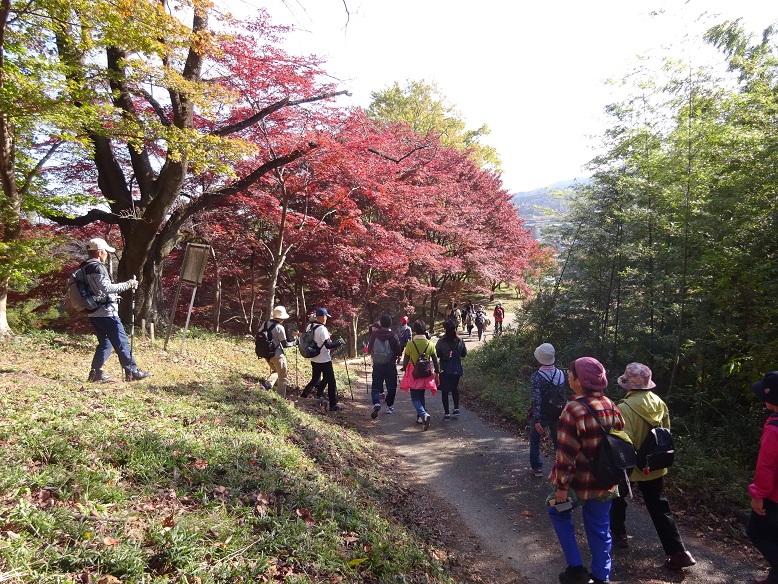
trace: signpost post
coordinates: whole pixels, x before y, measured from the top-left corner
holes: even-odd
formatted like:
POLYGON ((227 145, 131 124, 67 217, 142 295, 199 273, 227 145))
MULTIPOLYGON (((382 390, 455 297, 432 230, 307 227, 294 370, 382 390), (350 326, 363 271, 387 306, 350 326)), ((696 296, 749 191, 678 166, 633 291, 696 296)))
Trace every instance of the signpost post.
POLYGON ((183 330, 181 350, 183 351, 183 347, 186 336, 195 299, 197 287, 202 281, 210 246, 202 244, 195 244, 189 243, 186 248, 178 285, 172 309, 170 321, 166 335, 165 342, 163 349, 166 351, 172 327, 183 282, 189 283, 194 285, 185 325, 183 330))

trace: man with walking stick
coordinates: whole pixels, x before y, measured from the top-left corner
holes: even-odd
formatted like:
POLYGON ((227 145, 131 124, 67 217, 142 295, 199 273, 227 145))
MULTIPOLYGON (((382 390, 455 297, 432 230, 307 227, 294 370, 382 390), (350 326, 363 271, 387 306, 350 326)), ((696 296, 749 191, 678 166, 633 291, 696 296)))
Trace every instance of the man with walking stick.
POLYGON ((331 350, 339 348, 342 343, 332 340, 326 326, 327 319, 331 316, 325 308, 317 308, 315 314, 315 321, 309 324, 305 332, 313 330, 313 340, 320 352, 311 358, 312 370, 312 377, 301 393, 301 398, 307 398, 315 387, 317 391, 317 397, 323 396, 325 385, 328 389, 329 411, 341 411, 344 407, 339 404, 335 377, 331 354, 331 350))
POLYGON ((151 376, 150 372, 140 370, 137 366, 123 325, 118 316, 118 294, 130 289, 136 290, 139 282, 134 278, 125 282, 113 284, 105 264, 109 253, 115 252, 115 248, 109 246, 103 238, 93 238, 86 243, 88 258, 80 267, 84 273, 87 286, 98 307, 89 314, 89 320, 95 331, 98 343, 92 362, 88 380, 92 382, 107 382, 111 378, 103 372, 103 367, 113 348, 116 352, 124 372, 125 381, 141 380, 151 376))

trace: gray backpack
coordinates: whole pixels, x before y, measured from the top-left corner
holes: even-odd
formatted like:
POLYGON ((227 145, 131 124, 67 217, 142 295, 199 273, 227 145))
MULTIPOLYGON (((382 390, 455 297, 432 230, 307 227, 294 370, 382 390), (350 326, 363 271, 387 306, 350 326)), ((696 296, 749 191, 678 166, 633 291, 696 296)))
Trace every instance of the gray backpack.
POLYGON ((373 365, 381 365, 390 363, 395 360, 391 347, 391 345, 388 339, 380 339, 376 338, 374 342, 371 354, 373 365))

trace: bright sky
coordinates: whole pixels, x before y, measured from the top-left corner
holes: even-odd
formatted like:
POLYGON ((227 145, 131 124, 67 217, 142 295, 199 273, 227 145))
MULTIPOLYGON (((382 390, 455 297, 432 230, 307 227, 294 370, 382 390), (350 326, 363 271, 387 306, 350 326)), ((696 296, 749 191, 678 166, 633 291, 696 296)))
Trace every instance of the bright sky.
POLYGON ((636 56, 657 54, 670 47, 671 54, 700 64, 715 55, 711 48, 696 49, 701 31, 723 20, 742 17, 747 28, 759 33, 778 17, 778 12, 768 0, 617 0, 529 2, 525 0, 254 0, 223 0, 235 14, 250 15, 255 8, 263 5, 278 24, 293 24, 300 30, 291 36, 287 49, 297 54, 317 54, 327 59, 327 69, 352 95, 342 105, 368 106, 372 92, 409 79, 435 81, 450 103, 458 109, 472 130, 486 123, 493 132, 482 141, 496 148, 503 162, 503 183, 510 192, 525 191, 588 174, 583 167, 595 154, 596 138, 606 128, 605 105, 618 100, 613 88, 604 83, 608 78, 620 78, 633 69, 636 56))

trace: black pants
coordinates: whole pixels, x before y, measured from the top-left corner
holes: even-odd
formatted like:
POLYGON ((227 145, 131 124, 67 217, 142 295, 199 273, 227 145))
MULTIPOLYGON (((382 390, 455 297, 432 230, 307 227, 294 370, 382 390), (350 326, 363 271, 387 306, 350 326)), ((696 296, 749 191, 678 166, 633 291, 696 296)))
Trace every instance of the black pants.
POLYGON ((770 566, 768 577, 768 582, 774 583, 778 583, 778 503, 772 501, 768 499, 764 499, 764 508, 768 514, 761 516, 752 511, 747 524, 747 534, 753 544, 764 557, 770 566))
MULTIPOLYGON (((663 495, 663 476, 659 478, 647 481, 640 481, 636 483, 642 492, 643 498, 666 555, 670 555, 682 552, 686 549, 672 514, 669 502, 663 495)), ((626 483, 622 483, 619 487, 619 497, 613 500, 610 513, 610 527, 613 534, 626 534, 626 515, 627 503, 626 498, 628 491, 626 483)))
POLYGON ((332 361, 328 361, 324 363, 311 362, 312 368, 312 378, 303 390, 303 396, 309 395, 314 387, 317 389, 317 397, 323 396, 325 386, 327 386, 329 403, 330 408, 336 405, 338 401, 336 382, 332 361))
POLYGON ((448 375, 444 373, 441 373, 439 390, 442 395, 442 401, 444 408, 444 413, 449 415, 449 392, 453 398, 454 409, 459 409, 459 393, 458 386, 461 375, 448 375))

